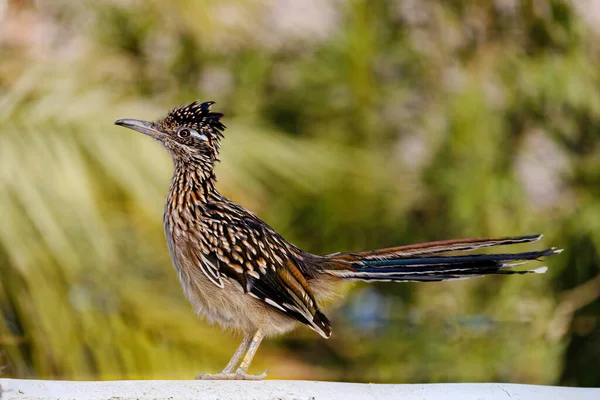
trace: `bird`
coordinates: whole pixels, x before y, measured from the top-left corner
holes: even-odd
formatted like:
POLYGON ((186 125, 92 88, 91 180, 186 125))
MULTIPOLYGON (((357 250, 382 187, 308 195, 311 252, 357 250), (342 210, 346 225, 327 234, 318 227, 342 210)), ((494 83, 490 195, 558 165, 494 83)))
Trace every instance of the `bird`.
POLYGON ((199 374, 196 379, 233 380, 259 380, 266 377, 266 371, 261 374, 251 374, 247 372, 263 338, 284 334, 302 323, 326 339, 332 335, 331 323, 322 310, 323 303, 336 294, 340 284, 350 281, 383 282, 434 282, 472 278, 487 275, 520 275, 546 272, 546 267, 524 270, 514 269, 517 265, 561 253, 561 249, 553 247, 544 250, 513 253, 472 253, 478 250, 500 246, 534 242, 541 239, 542 235, 446 240, 357 252, 341 252, 325 255, 316 255, 296 247, 253 213, 224 196, 217 189, 214 167, 219 160, 219 153, 225 127, 221 120, 224 114, 212 111, 213 102, 194 102, 173 108, 164 118, 154 122, 134 119, 119 119, 114 124, 138 131, 160 142, 172 157, 174 171, 163 214, 164 231, 168 248, 185 295, 199 316, 244 334, 242 341, 225 368, 218 374, 199 374))

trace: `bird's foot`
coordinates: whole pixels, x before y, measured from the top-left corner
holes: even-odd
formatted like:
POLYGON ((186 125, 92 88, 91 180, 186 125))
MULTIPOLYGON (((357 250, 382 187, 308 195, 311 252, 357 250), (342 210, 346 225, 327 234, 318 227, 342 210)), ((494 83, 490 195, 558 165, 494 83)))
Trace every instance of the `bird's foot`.
POLYGON ((206 374, 200 374, 195 378, 198 380, 263 380, 267 376, 266 371, 259 375, 249 374, 241 370, 239 370, 233 373, 206 374))

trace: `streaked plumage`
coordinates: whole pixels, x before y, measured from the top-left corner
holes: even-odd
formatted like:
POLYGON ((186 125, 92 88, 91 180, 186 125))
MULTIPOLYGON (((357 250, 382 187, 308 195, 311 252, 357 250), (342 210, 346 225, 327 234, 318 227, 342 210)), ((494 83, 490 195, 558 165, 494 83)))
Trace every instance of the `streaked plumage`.
POLYGON ((165 206, 164 225, 168 246, 185 293, 197 313, 228 328, 234 328, 246 334, 242 344, 222 374, 201 376, 213 379, 253 379, 246 371, 263 336, 280 334, 292 329, 299 321, 326 338, 331 335, 330 322, 320 310, 320 303, 331 296, 339 282, 350 280, 407 282, 412 281, 426 282, 469 278, 492 274, 523 274, 545 272, 544 268, 516 271, 514 267, 526 261, 556 254, 560 251, 554 248, 541 251, 503 254, 472 254, 468 252, 489 247, 531 242, 541 239, 541 235, 500 238, 470 239, 434 242, 354 253, 348 252, 320 256, 307 253, 288 242, 269 226, 252 213, 218 193, 213 166, 217 162, 224 125, 220 121, 222 114, 210 111, 211 103, 194 103, 172 110, 165 119, 155 122, 120 120, 116 123, 142 132, 160 141, 171 154, 174 164, 174 174, 165 206), (235 369, 243 355, 240 367, 235 369))

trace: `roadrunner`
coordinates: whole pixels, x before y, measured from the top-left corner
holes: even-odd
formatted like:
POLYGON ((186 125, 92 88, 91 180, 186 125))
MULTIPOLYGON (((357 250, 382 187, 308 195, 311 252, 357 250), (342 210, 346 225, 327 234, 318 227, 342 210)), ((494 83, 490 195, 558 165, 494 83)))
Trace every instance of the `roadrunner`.
POLYGON ((246 372, 264 336, 273 336, 289 331, 299 322, 328 339, 332 332, 330 322, 320 309, 320 303, 334 295, 339 283, 350 280, 398 282, 431 282, 469 278, 492 274, 508 275, 546 272, 546 267, 529 270, 514 270, 515 265, 560 253, 559 249, 504 254, 472 254, 468 252, 490 247, 538 241, 542 235, 512 237, 448 240, 360 252, 342 252, 321 256, 305 252, 290 243, 254 214, 220 194, 217 189, 214 169, 225 127, 221 121, 223 114, 211 111, 212 102, 195 102, 174 109, 163 119, 156 122, 127 119, 117 120, 116 124, 141 132, 161 142, 171 155, 174 165, 174 172, 163 215, 167 244, 185 294, 198 314, 227 328, 232 328, 245 334, 241 344, 221 374, 201 374, 196 379, 263 379, 267 374, 251 375, 246 372))

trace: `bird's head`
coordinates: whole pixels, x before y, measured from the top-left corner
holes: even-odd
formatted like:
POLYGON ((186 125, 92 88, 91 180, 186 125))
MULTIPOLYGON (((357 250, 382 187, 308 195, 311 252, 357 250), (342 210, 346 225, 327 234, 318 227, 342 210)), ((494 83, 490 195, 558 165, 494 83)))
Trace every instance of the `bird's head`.
POLYGON ((135 130, 152 137, 162 143, 169 151, 175 161, 203 163, 213 164, 218 158, 222 133, 225 127, 220 121, 223 114, 210 111, 213 102, 200 103, 196 101, 188 105, 183 105, 174 109, 163 119, 156 122, 150 122, 133 119, 118 119, 115 124, 135 130))

